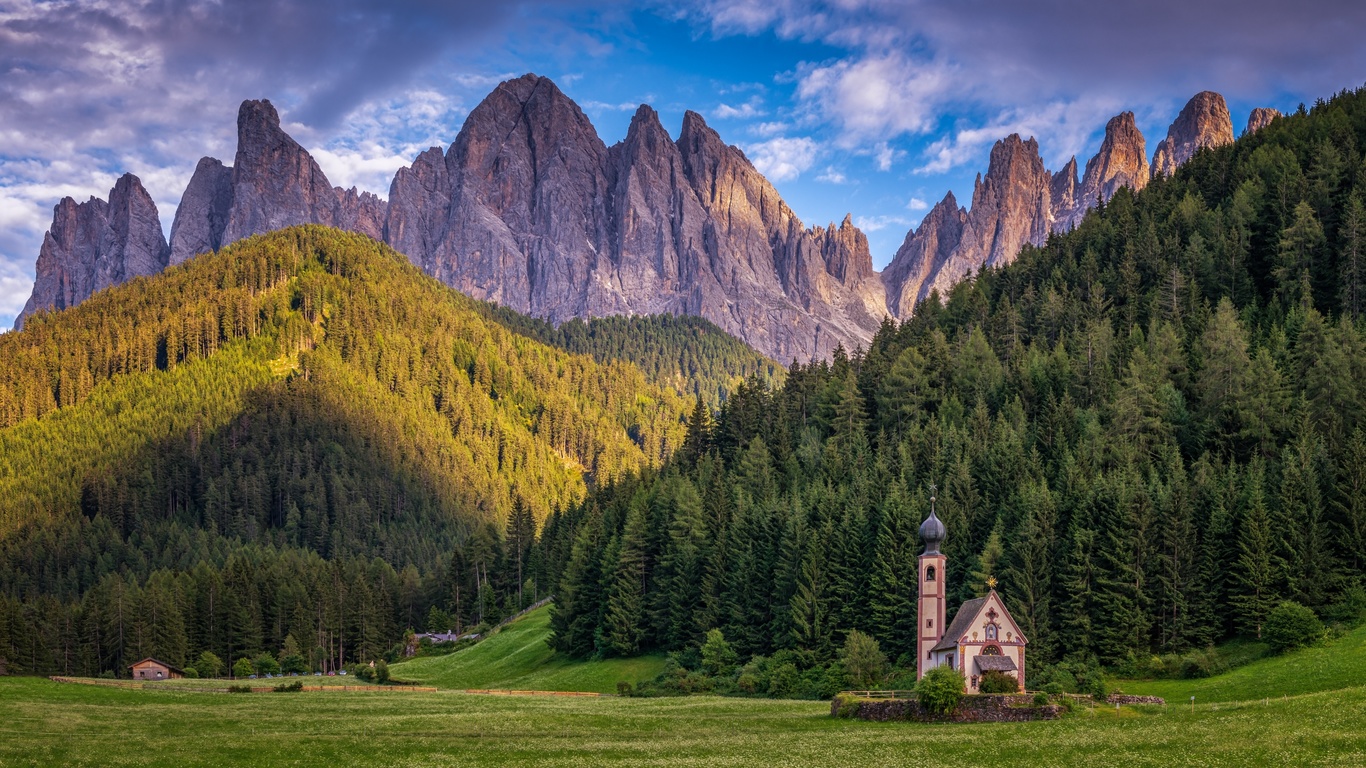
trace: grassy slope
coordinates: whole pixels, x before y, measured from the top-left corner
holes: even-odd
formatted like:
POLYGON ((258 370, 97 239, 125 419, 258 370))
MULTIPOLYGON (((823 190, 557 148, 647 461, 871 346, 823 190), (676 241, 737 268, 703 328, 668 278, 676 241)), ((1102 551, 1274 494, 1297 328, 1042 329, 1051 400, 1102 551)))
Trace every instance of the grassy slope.
POLYGON ((1188 701, 1190 696, 1195 695, 1198 702, 1221 702, 1263 699, 1267 697, 1291 696, 1366 685, 1366 627, 1361 627, 1332 642, 1280 656, 1263 659, 1215 677, 1193 680, 1121 681, 1115 684, 1127 693, 1164 696, 1172 704, 1188 701))
POLYGON ((636 682, 654 678, 662 670, 663 658, 658 656, 578 662, 557 655, 545 644, 549 633, 549 607, 534 611, 471 648, 446 656, 421 658, 395 665, 391 668, 395 677, 450 689, 488 688, 532 690, 616 692, 617 681, 636 682))
POLYGON ((1366 765, 1366 688, 1321 693, 1262 705, 1206 707, 1192 713, 1176 706, 1148 714, 1126 709, 1118 718, 1110 711, 1044 723, 932 725, 829 719, 827 703, 694 697, 671 699, 591 699, 475 696, 458 693, 310 693, 245 695, 113 690, 29 679, 0 679, 0 765, 128 766, 287 765, 303 766, 498 765, 683 765, 883 766, 1064 766, 1087 765, 1159 766, 1366 765))

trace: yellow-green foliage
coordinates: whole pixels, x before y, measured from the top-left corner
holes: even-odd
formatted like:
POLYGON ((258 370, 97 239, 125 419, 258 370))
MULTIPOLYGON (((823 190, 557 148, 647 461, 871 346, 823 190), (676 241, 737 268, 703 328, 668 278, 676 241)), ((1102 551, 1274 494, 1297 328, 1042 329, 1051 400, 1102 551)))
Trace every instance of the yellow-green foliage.
MULTIPOLYGON (((100 293, 71 311, 32 317, 23 332, 0 336, 0 534, 34 519, 76 511, 85 483, 96 502, 131 497, 125 508, 151 505, 160 490, 129 487, 130 470, 166 469, 156 457, 138 457, 162 440, 196 444, 226 427, 251 433, 252 423, 228 424, 252 402, 306 401, 308 416, 327 414, 366 434, 366 447, 394 473, 419 480, 428 505, 471 519, 501 520, 515 495, 525 499, 539 518, 583 495, 586 479, 607 479, 657 463, 682 439, 682 417, 689 404, 674 392, 650 385, 636 368, 620 363, 600 364, 513 333, 477 313, 472 301, 426 277, 390 249, 361 236, 318 227, 300 227, 254 237, 147 278, 100 293)), ((249 519, 256 513, 249 490, 233 501, 249 519)))

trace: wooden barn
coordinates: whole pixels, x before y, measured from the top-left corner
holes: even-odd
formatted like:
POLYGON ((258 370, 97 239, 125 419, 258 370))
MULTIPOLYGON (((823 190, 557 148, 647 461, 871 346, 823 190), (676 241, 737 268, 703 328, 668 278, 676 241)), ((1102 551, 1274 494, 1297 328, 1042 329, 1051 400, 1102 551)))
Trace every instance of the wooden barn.
POLYGON ((179 679, 184 677, 184 672, 180 669, 155 659, 149 657, 130 665, 133 680, 156 680, 179 679))

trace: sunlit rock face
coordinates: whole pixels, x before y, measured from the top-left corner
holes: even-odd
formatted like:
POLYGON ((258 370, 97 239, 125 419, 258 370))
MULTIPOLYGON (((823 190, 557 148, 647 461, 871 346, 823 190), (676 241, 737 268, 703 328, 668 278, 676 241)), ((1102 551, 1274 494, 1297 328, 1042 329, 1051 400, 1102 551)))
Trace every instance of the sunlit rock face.
POLYGON ((1154 154, 1151 166, 1151 174, 1154 179, 1159 175, 1170 176, 1181 165, 1190 160, 1200 149, 1217 147, 1234 142, 1231 118, 1225 100, 1219 93, 1204 91, 1193 97, 1183 108, 1168 130, 1167 136, 1158 146, 1154 154))
POLYGON ((155 274, 168 266, 169 248, 162 232, 156 205, 136 175, 125 174, 116 183, 107 200, 93 197, 82 204, 67 196, 55 206, 52 225, 45 235, 36 266, 36 278, 32 294, 17 319, 16 328, 22 328, 25 319, 36 311, 48 309, 59 310, 74 306, 97 291, 138 276, 155 274))

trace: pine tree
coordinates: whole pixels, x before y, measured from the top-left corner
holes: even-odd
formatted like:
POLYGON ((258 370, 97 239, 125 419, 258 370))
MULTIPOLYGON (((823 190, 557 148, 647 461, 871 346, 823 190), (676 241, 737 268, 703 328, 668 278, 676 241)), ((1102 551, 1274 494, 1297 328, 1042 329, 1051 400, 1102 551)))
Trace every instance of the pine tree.
POLYGON ((896 660, 910 654, 909 665, 915 662, 915 640, 918 635, 917 618, 919 555, 918 529, 920 522, 919 505, 911 503, 902 485, 897 481, 888 491, 883 506, 870 579, 871 595, 869 610, 872 632, 890 657, 896 660))
POLYGON ((620 542, 611 587, 608 594, 604 623, 605 643, 612 653, 628 656, 638 653, 645 638, 646 621, 645 612, 645 595, 647 579, 646 562, 646 511, 644 503, 633 503, 629 509, 620 542))
POLYGON ((1306 292, 1304 286, 1311 282, 1310 278, 1326 241, 1323 228, 1309 203, 1302 200, 1294 207, 1292 223, 1281 232, 1277 261, 1274 271, 1280 297, 1286 306, 1313 306, 1312 292, 1306 292))
POLYGON ((1353 192, 1349 197, 1338 234, 1338 239, 1341 244, 1339 256, 1340 271, 1339 276, 1339 299, 1341 311, 1354 322, 1360 319, 1366 308, 1366 210, 1359 193, 1353 192))
POLYGON ((1259 462, 1249 466, 1246 475, 1243 508, 1238 532, 1239 554, 1234 569, 1235 586, 1231 600, 1240 627, 1243 631, 1260 638, 1264 621, 1271 610, 1283 597, 1279 586, 1283 578, 1283 565, 1276 553, 1276 545, 1271 526, 1271 517, 1264 499, 1264 474, 1259 462))

